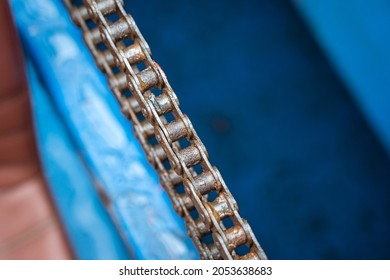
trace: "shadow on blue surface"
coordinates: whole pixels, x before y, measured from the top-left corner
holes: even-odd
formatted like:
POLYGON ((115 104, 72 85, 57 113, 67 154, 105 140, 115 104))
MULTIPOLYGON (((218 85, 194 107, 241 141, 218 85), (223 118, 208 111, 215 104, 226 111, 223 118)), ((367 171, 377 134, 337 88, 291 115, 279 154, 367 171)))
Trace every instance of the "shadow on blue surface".
POLYGON ((338 78, 291 3, 282 0, 254 1, 151 1, 127 1, 127 8, 133 15, 150 46, 155 60, 162 66, 179 98, 184 112, 188 114, 209 151, 211 162, 217 165, 238 202, 243 217, 248 219, 265 251, 271 259, 390 259, 390 161, 347 91, 342 80, 338 78))

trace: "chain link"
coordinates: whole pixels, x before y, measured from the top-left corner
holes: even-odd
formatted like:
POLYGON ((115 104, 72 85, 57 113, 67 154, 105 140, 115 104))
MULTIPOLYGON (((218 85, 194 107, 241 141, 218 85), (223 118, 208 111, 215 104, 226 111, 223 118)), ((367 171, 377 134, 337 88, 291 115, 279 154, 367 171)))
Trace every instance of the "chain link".
POLYGON ((141 144, 149 162, 157 171, 161 183, 168 194, 175 210, 180 216, 184 217, 188 235, 190 236, 198 250, 202 259, 267 259, 249 225, 239 214, 237 204, 224 182, 217 168, 210 164, 207 152, 188 118, 180 109, 179 102, 164 73, 156 62, 152 59, 150 49, 132 17, 125 11, 122 0, 84 0, 81 6, 76 0, 64 0, 74 22, 82 29, 84 40, 92 53, 98 66, 107 76, 110 88, 121 106, 122 113, 133 123, 135 135, 141 144))

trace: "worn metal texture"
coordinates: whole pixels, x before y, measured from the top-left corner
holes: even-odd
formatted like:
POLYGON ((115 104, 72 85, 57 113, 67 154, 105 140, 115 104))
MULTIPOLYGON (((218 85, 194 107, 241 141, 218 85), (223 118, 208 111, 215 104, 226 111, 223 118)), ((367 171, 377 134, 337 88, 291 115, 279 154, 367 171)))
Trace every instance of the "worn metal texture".
POLYGON ((196 250, 185 232, 183 223, 173 211, 166 196, 146 160, 127 122, 120 113, 120 109, 104 83, 103 77, 95 67, 92 58, 88 53, 76 28, 71 22, 64 6, 60 1, 42 0, 37 1, 11 0, 18 28, 25 46, 45 84, 58 111, 91 172, 94 184, 103 198, 106 208, 110 214, 132 257, 139 259, 190 259, 197 258, 196 250))
MULTIPOLYGON (((279 259, 388 259, 390 242, 389 177, 390 161, 349 96, 351 88, 345 89, 343 79, 337 76, 290 2, 282 0, 242 1, 173 0, 169 1, 150 0, 146 1, 126 1, 153 50, 153 54, 168 75, 180 97, 181 104, 190 117, 206 145, 211 156, 218 166, 240 206, 240 212, 247 218, 270 258, 279 259)), ((364 12, 354 27, 362 26, 360 21, 369 21, 374 14, 364 12)), ((380 23, 384 8, 374 21, 380 23)), ((383 30, 384 26, 376 24, 371 26, 383 30)), ((347 19, 350 9, 340 17, 347 19)), ((332 17, 327 23, 337 23, 332 17)), ((106 57, 110 62, 114 57, 106 57)))
MULTIPOLYGON (((339 76, 310 32, 313 31, 300 16, 291 1, 279 0, 215 0, 173 0, 167 1, 150 0, 146 1, 125 1, 153 52, 153 56, 160 64, 178 95, 183 109, 190 118, 213 160, 223 175, 240 208, 240 213, 247 219, 270 259, 390 259, 390 254, 390 161, 352 97, 351 87, 345 87, 343 77, 339 76)), ((378 28, 377 32, 385 33, 389 26, 376 23, 389 20, 378 16, 388 14, 384 5, 381 13, 363 12, 354 25, 357 30, 364 25, 378 28), (378 17, 371 22, 371 16, 378 17)), ((368 1, 349 1, 348 11, 339 16, 347 20, 356 3, 377 6, 368 1)), ((344 6, 344 1, 328 1, 326 3, 344 6)), ((336 19, 331 15, 325 23, 336 24, 336 19)), ((390 38, 381 37, 385 42, 390 38)), ((377 73, 386 76, 384 72, 377 73)))
POLYGON ((185 219, 187 231, 203 259, 266 259, 266 255, 260 246, 249 225, 239 214, 237 205, 216 167, 210 163, 207 152, 187 116, 182 113, 178 100, 165 75, 157 63, 152 59, 150 50, 131 15, 125 11, 121 0, 107 0, 103 1, 84 1, 84 5, 78 5, 78 1, 65 1, 75 23, 81 27, 85 41, 100 68, 107 76, 111 89, 121 106, 122 111, 132 122, 135 133, 143 148, 151 165, 157 170, 161 183, 168 194, 177 213, 185 219))

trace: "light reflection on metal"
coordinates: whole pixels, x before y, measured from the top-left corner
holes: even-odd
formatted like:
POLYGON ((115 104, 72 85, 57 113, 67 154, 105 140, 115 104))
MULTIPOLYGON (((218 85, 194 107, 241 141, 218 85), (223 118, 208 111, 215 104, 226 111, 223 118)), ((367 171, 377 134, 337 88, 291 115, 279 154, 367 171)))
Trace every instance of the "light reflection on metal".
POLYGON ((207 152, 187 116, 181 111, 177 97, 169 84, 165 75, 157 63, 152 59, 150 48, 140 32, 132 16, 125 11, 122 0, 83 1, 84 5, 79 5, 78 1, 64 0, 74 21, 83 31, 84 40, 94 57, 97 64, 106 75, 112 92, 119 102, 122 111, 133 123, 135 133, 143 148, 151 165, 157 170, 161 183, 168 194, 175 209, 180 216, 184 217, 188 232, 203 259, 267 259, 248 223, 240 216, 237 204, 223 180, 217 168, 211 165, 207 152))
MULTIPOLYGON (((88 54, 77 30, 71 23, 63 6, 59 1, 47 0, 11 0, 18 27, 25 45, 71 135, 91 171, 92 176, 121 235, 135 258, 140 259, 192 259, 198 256, 185 231, 182 221, 176 216, 165 193, 163 192, 153 171, 147 162, 127 122, 120 113, 119 107, 105 85, 103 77, 94 66, 92 58, 88 54), (46 7, 50 8, 51 13, 46 13, 46 7)), ((80 217, 84 214, 79 212, 80 217)))

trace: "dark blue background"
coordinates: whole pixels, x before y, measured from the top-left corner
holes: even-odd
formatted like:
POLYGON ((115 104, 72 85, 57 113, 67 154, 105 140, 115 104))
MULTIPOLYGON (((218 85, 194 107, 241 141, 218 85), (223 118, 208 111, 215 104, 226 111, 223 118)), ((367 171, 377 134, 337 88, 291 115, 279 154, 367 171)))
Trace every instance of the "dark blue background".
POLYGON ((127 9, 133 15, 152 50, 154 59, 162 66, 179 98, 184 113, 188 114, 209 152, 211 162, 217 166, 238 202, 242 216, 248 220, 270 259, 390 259, 390 161, 345 88, 291 3, 283 0, 241 1, 172 0, 168 1, 144 1, 126 1, 127 9))

